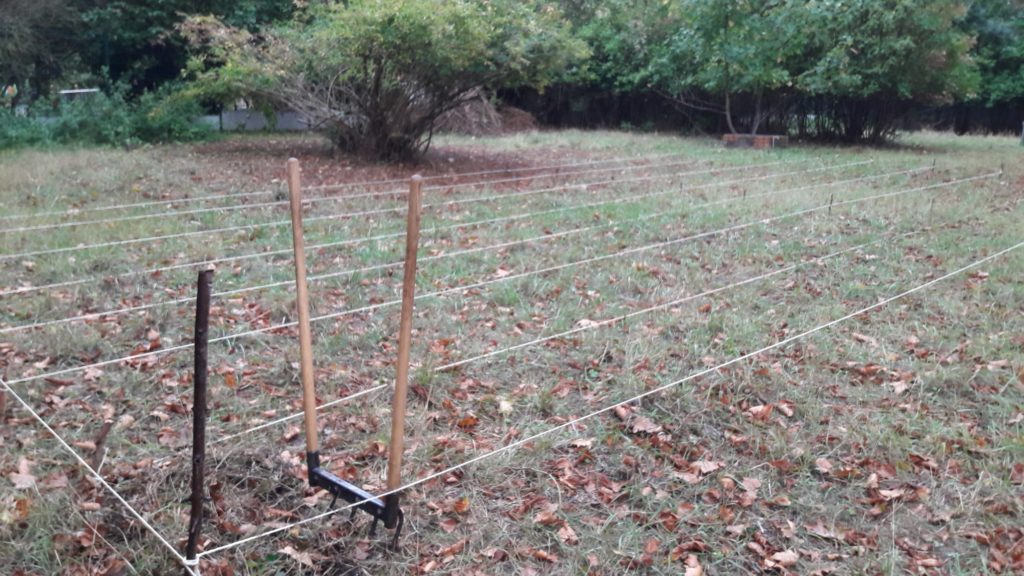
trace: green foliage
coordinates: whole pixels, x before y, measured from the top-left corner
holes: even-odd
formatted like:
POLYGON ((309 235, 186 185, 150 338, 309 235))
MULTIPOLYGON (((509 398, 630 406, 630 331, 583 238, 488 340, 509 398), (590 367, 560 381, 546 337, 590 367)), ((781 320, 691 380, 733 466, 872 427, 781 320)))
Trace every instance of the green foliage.
POLYGON ((673 11, 672 2, 636 2, 629 0, 573 0, 564 2, 567 16, 575 27, 577 36, 587 44, 591 55, 586 61, 570 70, 564 82, 589 85, 599 89, 623 91, 642 89, 647 80, 646 69, 657 47, 676 25, 670 17, 673 11))
POLYGON ((164 142, 184 142, 201 140, 211 137, 211 128, 195 121, 205 112, 199 102, 186 91, 176 86, 167 85, 155 92, 147 93, 138 98, 133 107, 131 130, 133 138, 149 143, 164 142))
POLYGON ((123 88, 110 94, 103 93, 75 99, 60 105, 55 116, 49 125, 51 141, 62 144, 81 143, 104 145, 124 145, 130 143, 131 137, 132 112, 125 101, 123 88))
POLYGON ((43 145, 50 141, 50 133, 48 127, 43 123, 34 118, 16 115, 13 110, 6 108, 0 108, 0 149, 5 149, 18 147, 43 145))
POLYGON ((123 146, 143 143, 193 141, 209 137, 211 133, 209 128, 194 121, 203 112, 197 102, 187 94, 169 87, 154 93, 147 93, 132 102, 126 99, 126 90, 122 85, 108 93, 102 92, 63 103, 51 110, 34 109, 24 116, 19 116, 7 109, 0 109, 0 148, 24 147, 28 146, 82 144, 112 146, 123 146))
POLYGON ((799 84, 808 94, 861 98, 880 96, 933 103, 943 103, 970 94, 977 85, 975 69, 967 56, 971 39, 953 25, 966 14, 966 3, 960 0, 850 0, 814 1, 805 2, 798 13, 800 28, 807 33, 806 41, 813 59, 799 75, 799 84))
POLYGON ((788 4, 769 0, 685 0, 680 2, 678 28, 665 44, 656 63, 655 77, 670 89, 678 90, 696 88, 712 93, 741 93, 776 89, 790 81, 794 63, 791 58, 801 45, 792 37, 791 10, 788 4))
POLYGON ((976 0, 972 5, 964 26, 966 32, 975 34, 975 46, 972 53, 980 71, 981 79, 978 97, 989 106, 1024 99, 1024 3, 1019 0, 976 0))
POLYGON ((347 3, 313 7, 305 17, 256 38, 211 19, 192 19, 181 29, 201 54, 190 66, 205 95, 229 101, 240 96, 295 109, 324 131, 339 148, 378 158, 401 158, 425 149, 429 144, 435 119, 481 87, 546 86, 573 61, 584 54, 584 46, 572 37, 560 14, 550 6, 512 0, 489 1, 467 0, 436 2, 425 0, 355 0, 347 3))
POLYGON ((851 139, 881 139, 890 134, 903 106, 910 103, 941 104, 971 94, 977 85, 977 74, 969 55, 970 37, 956 26, 967 11, 963 0, 680 0, 673 3, 675 28, 656 51, 647 69, 651 84, 690 108, 721 113, 734 132, 734 116, 742 116, 744 126, 754 133, 765 119, 774 115, 783 127, 794 103, 801 105, 803 114, 812 108, 819 132, 851 139))

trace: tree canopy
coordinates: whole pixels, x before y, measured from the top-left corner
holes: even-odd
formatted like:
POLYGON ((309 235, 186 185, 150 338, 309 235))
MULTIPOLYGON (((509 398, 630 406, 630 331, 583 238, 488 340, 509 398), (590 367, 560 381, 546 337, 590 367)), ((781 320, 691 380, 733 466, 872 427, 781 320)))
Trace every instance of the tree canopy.
POLYGON ((183 79, 194 82, 189 93, 227 102, 242 94, 269 107, 288 106, 304 112, 340 146, 380 156, 400 156, 428 145, 434 118, 474 90, 534 87, 583 107, 590 95, 654 98, 674 104, 690 124, 737 132, 782 131, 813 137, 876 141, 890 137, 907 111, 965 109, 999 110, 1002 126, 1018 127, 1024 108, 1024 0, 499 0, 158 0, 150 3, 121 0, 0 0, 0 82, 19 85, 19 100, 45 98, 52 90, 78 84, 127 87, 130 98, 183 79))
POLYGON ((298 110, 309 122, 323 130, 339 148, 378 158, 402 158, 428 147, 435 120, 482 86, 492 88, 529 85, 543 87, 557 78, 573 62, 586 54, 584 44, 573 38, 559 12, 550 6, 515 0, 484 1, 454 0, 440 3, 399 0, 353 0, 345 4, 332 4, 313 8, 302 18, 253 36, 210 18, 192 19, 183 29, 197 49, 198 58, 191 65, 203 93, 226 101, 241 96, 298 110))

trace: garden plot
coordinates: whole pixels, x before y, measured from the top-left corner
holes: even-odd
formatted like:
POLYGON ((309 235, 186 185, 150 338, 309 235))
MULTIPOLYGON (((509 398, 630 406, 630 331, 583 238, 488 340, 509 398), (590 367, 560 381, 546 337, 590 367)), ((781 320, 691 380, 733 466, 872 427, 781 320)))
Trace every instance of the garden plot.
MULTIPOLYGON (((635 154, 596 149, 572 152, 572 134, 512 145, 553 149, 560 161, 466 171, 426 181, 414 331, 413 380, 405 461, 407 532, 401 551, 391 552, 305 484, 287 198, 270 170, 264 186, 225 191, 223 182, 146 200, 130 189, 102 199, 47 190, 48 201, 29 207, 15 201, 5 217, 0 337, 6 382, 96 474, 74 471, 23 409, 10 409, 9 466, 16 488, 7 499, 27 534, 79 534, 57 540, 63 554, 147 571, 172 565, 186 531, 191 413, 191 340, 195 270, 215 265, 208 465, 211 503, 203 557, 204 573, 229 570, 343 573, 603 571, 734 573, 762 569, 833 572, 894 567, 968 573, 1012 563, 1019 542, 1021 387, 1020 176, 991 162, 924 156, 917 150, 865 154, 849 151, 722 152, 699 143, 607 135, 607 142, 634 145, 635 154), (76 518, 61 519, 46 494, 60 486, 76 518)), ((334 473, 377 494, 383 490, 404 232, 405 179, 352 177, 346 184, 311 184, 305 213, 323 459, 334 473)), ((37 544, 10 551, 20 568, 44 572, 62 561, 37 544)))

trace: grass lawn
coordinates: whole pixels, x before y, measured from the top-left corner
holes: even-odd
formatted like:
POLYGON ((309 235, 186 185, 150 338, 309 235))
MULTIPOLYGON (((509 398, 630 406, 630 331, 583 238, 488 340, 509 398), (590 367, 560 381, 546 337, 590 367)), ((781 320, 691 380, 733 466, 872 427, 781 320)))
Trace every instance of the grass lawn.
MULTIPOLYGON (((552 131, 488 138, 442 137, 421 163, 386 167, 335 155, 317 138, 298 136, 241 136, 207 144, 136 149, 30 150, 0 154, 0 376, 173 547, 182 550, 188 522, 193 304, 197 265, 214 261, 208 473, 210 496, 202 574, 1004 574, 1024 569, 1024 250, 999 253, 1024 241, 1024 163, 1017 139, 909 134, 887 149, 798 146, 778 151, 726 150, 713 140, 613 132, 552 131), (322 454, 328 469, 372 492, 383 492, 404 246, 405 178, 417 172, 429 177, 425 193, 404 474, 406 526, 399 551, 388 550, 387 534, 367 535, 368 518, 344 513, 290 527, 329 510, 330 497, 306 488, 285 169, 288 156, 300 158, 309 206, 305 214, 319 402, 322 454), (285 526, 270 536, 232 544, 285 526)), ((5 574, 179 574, 173 555, 7 393, 0 414, 0 552, 5 574)))

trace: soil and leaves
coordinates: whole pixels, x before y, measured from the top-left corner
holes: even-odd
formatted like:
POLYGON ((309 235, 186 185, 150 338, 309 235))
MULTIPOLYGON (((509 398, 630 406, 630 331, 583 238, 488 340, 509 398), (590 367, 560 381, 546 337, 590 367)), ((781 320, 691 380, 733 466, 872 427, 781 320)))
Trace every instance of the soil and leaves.
MULTIPOLYGON (((1024 569, 1024 313, 1023 257, 1016 252, 803 339, 696 377, 690 376, 864 308, 1019 242, 1024 180, 1015 139, 918 135, 886 150, 799 148, 768 153, 722 149, 712 141, 614 133, 555 132, 487 138, 446 137, 419 163, 388 167, 335 155, 321 143, 301 137, 242 137, 222 142, 121 151, 25 151, 3 155, 4 246, 0 274, 0 358, 4 379, 163 536, 180 549, 187 527, 192 355, 171 349, 191 342, 194 267, 149 271, 208 259, 260 254, 217 263, 216 292, 272 285, 218 296, 212 310, 214 338, 258 329, 260 333, 211 343, 208 550, 325 512, 330 498, 305 486, 301 418, 270 424, 300 411, 289 229, 287 215, 283 185, 284 157, 300 157, 308 190, 307 243, 310 267, 315 337, 320 403, 365 393, 320 411, 323 458, 331 471, 374 492, 383 489, 398 315, 399 266, 403 248, 404 200, 401 181, 343 188, 349 182, 602 161, 570 168, 440 178, 427 182, 404 479, 427 479, 404 494, 407 524, 400 551, 367 534, 368 519, 339 514, 211 556, 203 565, 205 574, 1006 574, 1024 569), (990 173, 1006 162, 1003 175, 861 202, 848 201, 990 173), (556 427, 560 430, 453 471, 449 468, 556 427), (217 206, 233 209, 150 218, 99 220, 217 206), (98 211, 99 206, 165 200, 159 207, 98 211), (666 391, 577 420, 681 379, 666 391), (62 370, 129 355, 125 361, 77 371, 62 370), (52 229, 49 224, 87 220, 92 224, 52 229), (135 241, 206 229, 206 234, 135 241), (30 327, 76 315, 81 320, 30 327), (488 177, 510 181, 472 185, 488 177)), ((11 574, 145 574, 178 571, 165 549, 8 396, 0 414, 0 554, 11 574)))

